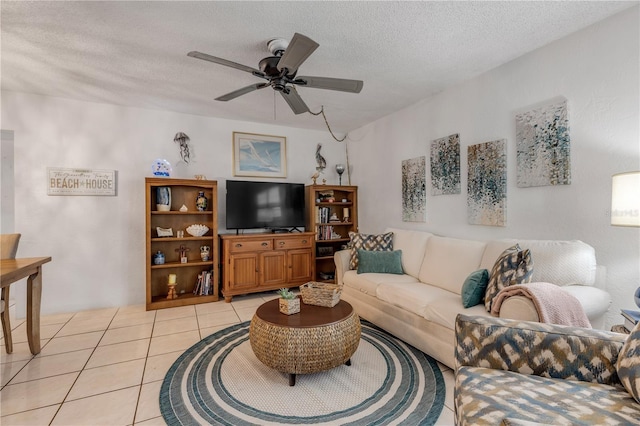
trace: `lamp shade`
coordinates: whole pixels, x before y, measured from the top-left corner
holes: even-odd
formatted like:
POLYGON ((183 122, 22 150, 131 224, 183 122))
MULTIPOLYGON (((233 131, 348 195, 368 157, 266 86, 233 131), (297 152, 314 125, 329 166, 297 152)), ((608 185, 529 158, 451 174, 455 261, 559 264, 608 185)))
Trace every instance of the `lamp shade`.
POLYGON ((640 227, 640 171, 635 172, 630 172, 613 175, 612 180, 612 196, 611 219, 611 225, 624 226, 640 227))

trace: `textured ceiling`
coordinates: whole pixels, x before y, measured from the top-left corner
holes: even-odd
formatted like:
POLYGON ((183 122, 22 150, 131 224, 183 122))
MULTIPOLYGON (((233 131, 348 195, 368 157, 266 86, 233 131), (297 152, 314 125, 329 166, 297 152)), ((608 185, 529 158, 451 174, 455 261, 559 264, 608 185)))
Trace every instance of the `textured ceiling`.
POLYGON ((269 88, 248 94, 228 102, 214 101, 217 96, 262 80, 250 74, 186 56, 187 52, 196 50, 257 68, 259 60, 267 56, 266 41, 275 37, 290 38, 296 32, 303 33, 321 45, 300 68, 299 74, 364 80, 364 88, 360 94, 305 88, 297 90, 312 111, 318 111, 323 104, 331 126, 337 132, 349 131, 417 102, 455 83, 468 79, 634 5, 639 2, 594 1, 422 2, 197 2, 105 1, 83 2, 60 1, 15 2, 3 0, 1 4, 1 89, 67 98, 314 129, 325 129, 323 120, 310 114, 294 115, 281 97, 269 88))

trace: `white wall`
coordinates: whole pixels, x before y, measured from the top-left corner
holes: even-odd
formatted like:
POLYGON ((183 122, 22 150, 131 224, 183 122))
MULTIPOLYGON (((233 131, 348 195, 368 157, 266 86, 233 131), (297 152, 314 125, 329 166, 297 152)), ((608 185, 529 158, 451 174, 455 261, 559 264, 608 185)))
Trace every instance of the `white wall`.
MULTIPOLYGON (((327 132, 212 118, 7 92, 2 92, 2 128, 15 131, 15 230, 22 233, 18 254, 22 257, 51 255, 54 260, 45 266, 42 310, 44 314, 141 303, 145 302, 145 214, 144 177, 151 176, 151 164, 155 158, 166 158, 173 164, 174 178, 191 178, 196 174, 204 174, 208 179, 219 181, 219 229, 224 232, 225 180, 232 177, 232 131, 238 131, 283 136, 287 137, 288 181, 311 184, 310 176, 315 172, 315 151, 317 143, 323 143, 322 153, 328 164, 325 176, 330 184, 339 182, 334 166, 345 161, 345 145, 334 141, 327 132), (46 167, 114 169, 118 172, 117 197, 82 196, 48 196, 46 192, 46 167), (177 131, 182 131, 191 137, 192 161, 189 165, 180 162, 178 146, 172 140, 177 131)), ((19 317, 24 316, 24 283, 11 293, 16 299, 19 317)))
POLYGON ((14 205, 15 201, 14 192, 14 140, 13 132, 2 130, 0 133, 0 232, 3 234, 14 233, 14 218, 15 209, 14 205))
POLYGON ((619 228, 610 226, 611 175, 623 171, 640 170, 639 71, 639 8, 635 7, 515 60, 465 83, 450 88, 413 106, 358 129, 350 134, 349 151, 355 185, 360 185, 360 228, 362 232, 378 233, 388 226, 427 230, 449 236, 483 240, 508 237, 538 239, 580 239, 595 247, 598 263, 606 266, 608 271, 607 288, 614 300, 608 319, 609 324, 620 323, 619 308, 634 308, 633 292, 640 284, 640 230, 636 228, 619 228), (553 187, 517 188, 516 180, 515 114, 560 96, 568 99, 571 145, 572 185, 553 187), (401 211, 401 161, 425 155, 428 165, 430 140, 459 132, 461 141, 462 195, 430 196, 430 174, 427 170, 427 223, 403 223, 401 211), (502 138, 507 138, 508 174, 507 227, 472 226, 467 223, 466 187, 467 181, 467 146, 502 138))

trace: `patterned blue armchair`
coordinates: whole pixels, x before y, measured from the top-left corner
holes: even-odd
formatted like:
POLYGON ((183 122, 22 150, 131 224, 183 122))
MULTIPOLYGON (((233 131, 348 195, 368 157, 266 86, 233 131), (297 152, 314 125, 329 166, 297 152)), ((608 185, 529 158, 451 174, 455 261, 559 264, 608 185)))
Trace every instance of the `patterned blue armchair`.
POLYGON ((458 315, 456 322, 455 416, 458 425, 527 425, 536 423, 560 425, 640 424, 640 406, 621 384, 616 369, 618 355, 626 339, 625 335, 597 330, 521 321, 512 321, 489 317, 458 315))

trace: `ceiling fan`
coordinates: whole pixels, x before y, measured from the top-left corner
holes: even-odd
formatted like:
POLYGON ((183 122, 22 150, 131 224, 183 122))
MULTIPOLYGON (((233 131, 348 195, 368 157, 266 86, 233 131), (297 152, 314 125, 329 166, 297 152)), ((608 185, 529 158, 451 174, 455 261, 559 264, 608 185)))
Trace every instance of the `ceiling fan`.
POLYGON ((219 101, 228 101, 250 92, 270 86, 281 94, 284 99, 295 114, 300 114, 309 111, 308 107, 296 91, 295 86, 334 90, 353 93, 359 93, 363 86, 363 82, 359 80, 353 80, 324 77, 302 76, 295 77, 299 67, 320 45, 302 34, 295 33, 290 43, 280 38, 269 40, 266 45, 272 55, 261 60, 258 69, 196 51, 189 52, 188 56, 216 63, 250 73, 268 82, 256 83, 236 90, 215 99, 219 101))

